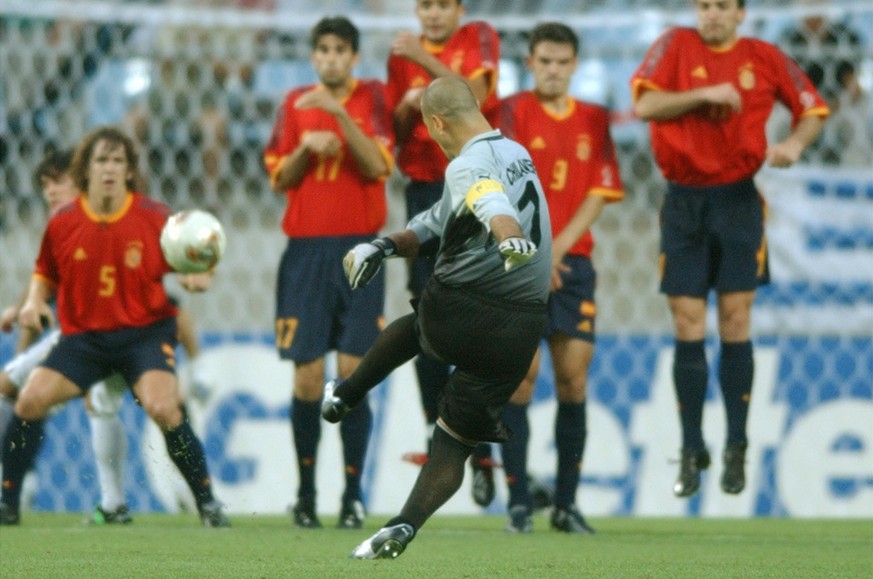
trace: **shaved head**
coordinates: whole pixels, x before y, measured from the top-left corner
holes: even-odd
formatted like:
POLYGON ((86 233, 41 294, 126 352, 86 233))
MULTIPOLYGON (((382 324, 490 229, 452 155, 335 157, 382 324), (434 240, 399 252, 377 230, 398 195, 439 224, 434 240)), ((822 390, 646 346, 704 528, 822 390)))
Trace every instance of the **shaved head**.
POLYGON ((421 101, 421 109, 424 116, 437 115, 450 121, 467 118, 471 115, 480 115, 478 102, 466 81, 458 77, 441 77, 432 81, 423 93, 421 101))
POLYGON ((464 144, 477 135, 493 130, 488 121, 482 114, 474 94, 465 80, 459 77, 440 77, 432 81, 423 92, 421 99, 421 107, 422 119, 431 137, 441 148, 449 159, 453 159, 460 151, 464 144))

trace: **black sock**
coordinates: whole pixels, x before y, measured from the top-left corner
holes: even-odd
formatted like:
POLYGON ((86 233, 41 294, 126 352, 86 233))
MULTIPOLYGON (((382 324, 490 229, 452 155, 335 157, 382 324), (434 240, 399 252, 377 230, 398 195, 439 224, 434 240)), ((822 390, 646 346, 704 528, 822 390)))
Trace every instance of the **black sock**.
POLYGON ((183 422, 172 430, 164 432, 167 451, 170 457, 186 481, 195 499, 197 505, 201 506, 214 500, 210 478, 202 445, 192 430, 183 406, 183 422))
POLYGON ((585 402, 577 403, 563 403, 559 402, 555 425, 555 438, 557 449, 557 471, 554 503, 557 508, 567 508, 575 504, 575 498, 579 483, 586 436, 586 409, 585 402))
POLYGON ((338 385, 334 393, 351 407, 359 404, 366 396, 369 391, 380 383, 395 369, 419 353, 420 348, 415 330, 416 313, 399 318, 387 326, 379 335, 373 345, 364 356, 360 364, 352 374, 338 385))
POLYGON ((703 340, 695 341, 681 341, 677 340, 675 346, 675 356, 673 370, 674 384, 678 402, 680 420, 682 428, 683 449, 699 452, 705 448, 702 431, 702 418, 708 378, 708 369, 703 340))
POLYGON ((344 504, 356 500, 361 500, 361 491, 360 484, 372 422, 372 413, 368 402, 365 400, 353 408, 340 423, 340 430, 343 447, 343 451, 345 470, 345 481, 346 485, 342 500, 344 504))
POLYGON ((14 511, 18 511, 20 507, 21 484, 26 473, 34 463, 43 439, 43 420, 25 421, 14 415, 2 440, 2 461, 3 469, 2 492, 1 501, 14 511))
POLYGON ((529 436, 529 424, 527 412, 528 404, 520 405, 509 402, 503 408, 502 419, 507 428, 512 432, 511 438, 502 444, 502 458, 509 496, 508 506, 522 505, 531 508, 532 502, 528 488, 527 463, 529 436))
POLYGON ((439 396, 448 379, 449 369, 447 365, 424 354, 420 353, 415 360, 415 367, 425 419, 427 423, 434 423, 438 417, 438 406, 439 396))
POLYGON ((727 444, 747 444, 746 428, 754 371, 753 347, 750 341, 735 343, 721 343, 721 352, 719 370, 719 380, 724 401, 727 420, 727 444))
POLYGON ((385 525, 390 526, 401 522, 410 524, 417 530, 446 502, 457 492, 463 480, 466 460, 472 451, 472 447, 457 440, 437 426, 434 431, 431 455, 427 463, 423 465, 413 488, 399 515, 385 525))
POLYGON ((291 411, 291 418, 293 438, 293 444, 296 450, 299 478, 298 499, 305 501, 314 501, 316 493, 315 480, 317 449, 321 434, 320 401, 304 401, 295 397, 292 402, 291 411))

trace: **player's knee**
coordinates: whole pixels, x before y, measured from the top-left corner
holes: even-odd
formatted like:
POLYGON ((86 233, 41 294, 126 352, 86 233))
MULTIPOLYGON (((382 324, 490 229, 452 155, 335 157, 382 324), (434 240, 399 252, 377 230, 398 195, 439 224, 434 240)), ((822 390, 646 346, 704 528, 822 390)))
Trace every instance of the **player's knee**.
POLYGON ((750 312, 740 308, 734 308, 720 313, 719 320, 719 334, 725 341, 734 342, 747 340, 750 332, 750 312))
POLYGON ((531 379, 527 376, 519 385, 519 386, 510 399, 510 403, 521 405, 528 404, 532 399, 535 386, 535 379, 531 379))
POLYGON ((182 421, 182 412, 178 405, 174 401, 168 400, 154 400, 141 403, 143 408, 161 430, 170 430, 179 425, 182 421))
POLYGON ((39 420, 45 417, 49 407, 38 397, 29 395, 26 390, 17 398, 14 409, 16 416, 24 420, 39 420))
POLYGON ((321 398, 325 374, 324 365, 324 358, 318 358, 308 362, 295 362, 295 371, 293 389, 293 393, 295 398, 305 401, 317 401, 321 398))
POLYGON ((701 339, 705 332, 706 316, 706 302, 702 300, 695 300, 683 298, 669 298, 669 304, 675 328, 676 336, 679 340, 692 340, 701 339))
POLYGON ((559 402, 568 403, 580 403, 586 400, 587 394, 587 377, 582 375, 566 380, 556 380, 556 391, 559 402))
POLYGON ((5 370, 0 373, 0 396, 12 400, 16 400, 18 393, 18 386, 10 379, 9 375, 5 370))
POLYGON ((304 401, 318 401, 322 397, 323 385, 321 381, 311 380, 297 380, 294 385, 294 397, 304 401))
POLYGON ((685 341, 696 340, 705 333, 705 318, 674 311, 674 325, 677 338, 685 341))

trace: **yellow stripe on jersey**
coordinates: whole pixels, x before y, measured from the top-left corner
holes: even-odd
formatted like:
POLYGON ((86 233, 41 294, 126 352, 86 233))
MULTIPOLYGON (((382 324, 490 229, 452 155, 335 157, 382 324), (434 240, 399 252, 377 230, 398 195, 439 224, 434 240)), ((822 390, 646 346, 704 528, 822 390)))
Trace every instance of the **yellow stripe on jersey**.
POLYGON ((624 191, 620 189, 615 189, 603 187, 594 187, 588 191, 588 195, 594 195, 603 197, 606 202, 609 203, 620 201, 624 198, 624 191))
POLYGON ((473 207, 476 201, 482 196, 489 193, 496 192, 503 193, 504 191, 503 185, 498 181, 490 179, 486 179, 477 182, 468 190, 465 196, 465 202, 470 211, 473 211, 473 207))

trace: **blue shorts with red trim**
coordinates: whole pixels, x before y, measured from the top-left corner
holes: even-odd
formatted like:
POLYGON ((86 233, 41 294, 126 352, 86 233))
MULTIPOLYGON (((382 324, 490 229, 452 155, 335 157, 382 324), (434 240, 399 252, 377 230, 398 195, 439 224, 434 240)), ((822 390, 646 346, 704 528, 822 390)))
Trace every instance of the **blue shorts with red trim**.
POLYGON ((595 319, 596 315, 595 298, 596 274, 590 258, 582 255, 566 255, 562 262, 570 267, 572 271, 562 274, 563 287, 549 295, 549 318, 546 336, 559 332, 573 338, 595 343, 595 319))
POLYGON ((356 245, 373 240, 373 235, 290 239, 280 262, 276 291, 276 345, 281 358, 304 363, 321 357, 331 350, 350 355, 363 356, 378 336, 383 324, 385 281, 383 268, 364 288, 352 290, 343 270, 342 261, 345 254, 356 245))
POLYGON ((720 293, 751 291, 769 282, 769 269, 764 227, 765 203, 750 178, 739 182, 717 186, 696 188, 669 183, 661 212, 661 292, 671 296, 705 297, 711 288, 720 293))
POLYGON ((40 365, 54 370, 64 375, 85 392, 93 385, 115 373, 120 374, 128 385, 133 387, 145 371, 162 370, 175 374, 175 350, 177 342, 177 326, 176 317, 160 320, 147 326, 109 331, 95 331, 62 336, 40 365))

